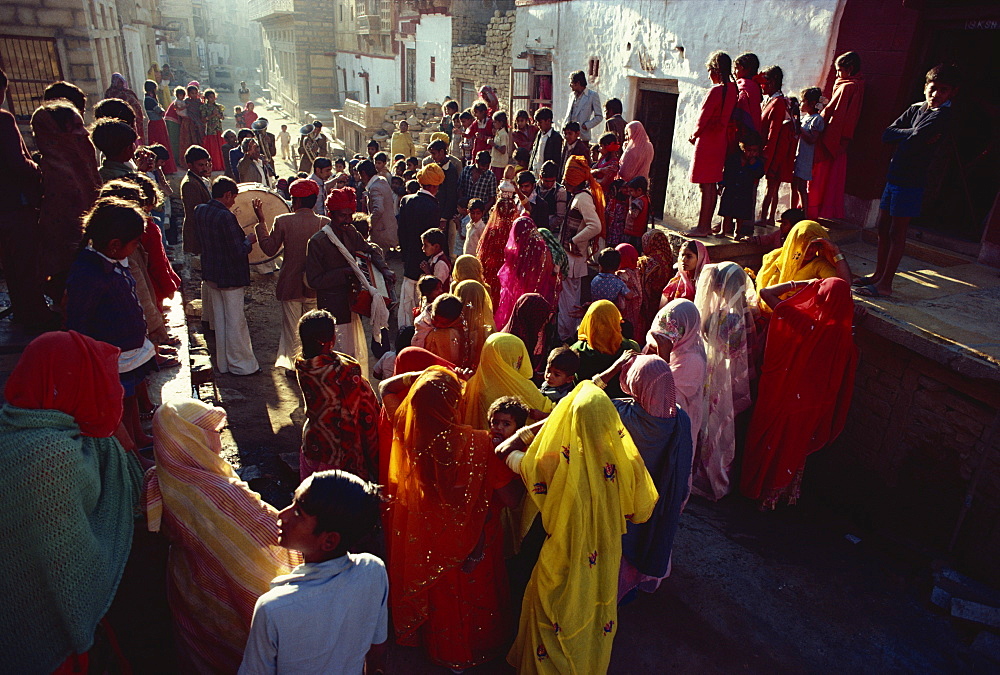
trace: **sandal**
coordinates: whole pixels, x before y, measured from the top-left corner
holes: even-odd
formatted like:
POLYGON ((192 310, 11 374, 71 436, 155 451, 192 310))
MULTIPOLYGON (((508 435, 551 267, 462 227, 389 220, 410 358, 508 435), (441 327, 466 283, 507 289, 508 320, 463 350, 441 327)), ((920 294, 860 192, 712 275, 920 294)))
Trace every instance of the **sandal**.
POLYGON ((852 281, 851 285, 855 287, 859 287, 868 286, 872 285, 873 281, 875 280, 874 275, 869 275, 867 276, 860 277, 852 281))
POLYGON ((178 347, 183 343, 179 337, 171 335, 168 335, 168 337, 159 342, 160 345, 167 346, 178 347))
POLYGON ((181 364, 180 360, 175 356, 168 356, 166 357, 158 356, 157 361, 157 366, 161 369, 179 367, 181 364))
POLYGON ((880 293, 874 285, 868 285, 860 287, 856 287, 852 289, 854 293, 860 297, 872 299, 892 299, 891 295, 880 293))

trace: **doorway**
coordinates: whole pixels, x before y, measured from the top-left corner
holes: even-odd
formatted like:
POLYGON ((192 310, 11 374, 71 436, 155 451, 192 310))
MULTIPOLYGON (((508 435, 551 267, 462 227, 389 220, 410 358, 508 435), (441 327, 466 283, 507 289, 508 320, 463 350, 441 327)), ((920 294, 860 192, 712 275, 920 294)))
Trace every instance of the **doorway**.
POLYGON ((408 101, 416 102, 416 50, 413 48, 405 48, 405 91, 403 97, 403 101, 408 101))
POLYGON ((634 119, 642 123, 655 150, 654 157, 650 170, 649 194, 654 218, 662 218, 668 177, 678 98, 677 80, 661 79, 640 79, 638 83, 634 119))

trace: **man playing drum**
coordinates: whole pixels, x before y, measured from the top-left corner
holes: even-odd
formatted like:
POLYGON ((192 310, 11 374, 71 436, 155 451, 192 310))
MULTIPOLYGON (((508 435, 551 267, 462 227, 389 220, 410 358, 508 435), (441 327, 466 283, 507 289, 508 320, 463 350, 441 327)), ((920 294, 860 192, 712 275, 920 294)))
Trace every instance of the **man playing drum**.
POLYGON ((319 195, 319 186, 311 179, 297 179, 290 184, 289 191, 292 201, 293 213, 278 215, 274 220, 270 235, 264 223, 256 224, 257 243, 267 256, 275 256, 284 245, 283 261, 276 287, 276 296, 282 307, 282 328, 274 366, 284 368, 289 376, 295 376, 295 359, 301 348, 298 332, 298 323, 301 316, 317 306, 316 291, 304 284, 303 277, 305 271, 307 248, 310 238, 319 232, 322 227, 330 224, 329 218, 316 215, 313 210, 319 195))

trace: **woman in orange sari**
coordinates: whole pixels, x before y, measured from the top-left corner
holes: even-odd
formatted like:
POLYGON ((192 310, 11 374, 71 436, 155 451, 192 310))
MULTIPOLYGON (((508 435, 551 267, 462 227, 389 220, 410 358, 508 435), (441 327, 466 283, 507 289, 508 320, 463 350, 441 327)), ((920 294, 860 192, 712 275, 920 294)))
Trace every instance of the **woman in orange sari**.
POLYGON ((398 644, 409 646, 423 645, 433 663, 458 670, 474 667, 501 655, 508 644, 511 629, 508 590, 503 551, 498 490, 518 487, 515 477, 494 454, 490 434, 458 423, 463 386, 455 374, 441 366, 430 366, 416 379, 395 415, 393 444, 387 489, 393 503, 392 526, 389 532, 390 605, 398 644))

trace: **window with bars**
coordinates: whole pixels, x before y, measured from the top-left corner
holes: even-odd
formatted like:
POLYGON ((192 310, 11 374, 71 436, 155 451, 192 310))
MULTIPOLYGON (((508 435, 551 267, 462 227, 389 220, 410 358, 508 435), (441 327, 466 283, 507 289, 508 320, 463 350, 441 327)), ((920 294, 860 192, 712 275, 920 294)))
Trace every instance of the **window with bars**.
POLYGON ((429 79, 433 82, 436 78, 436 57, 432 56, 430 58, 430 75, 429 79))
POLYGON ((12 113, 19 119, 28 119, 37 106, 41 103, 44 90, 48 85, 63 78, 62 70, 54 40, 45 38, 31 38, 7 36, 0 35, 0 67, 6 72, 9 82, 7 102, 12 113))
POLYGON ((593 79, 599 77, 600 65, 600 58, 590 58, 588 64, 588 77, 593 79))

